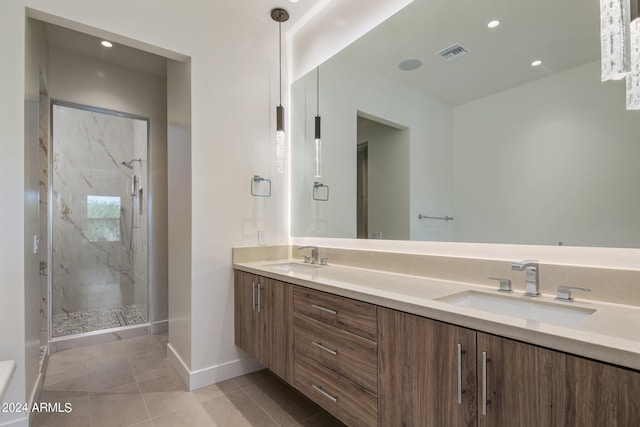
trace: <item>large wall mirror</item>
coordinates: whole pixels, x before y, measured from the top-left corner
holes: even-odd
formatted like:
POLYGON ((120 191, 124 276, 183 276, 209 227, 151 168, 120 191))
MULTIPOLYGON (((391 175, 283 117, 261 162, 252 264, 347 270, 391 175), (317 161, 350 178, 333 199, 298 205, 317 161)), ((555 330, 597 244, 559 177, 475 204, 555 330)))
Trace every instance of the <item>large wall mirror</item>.
POLYGON ((483 1, 416 0, 315 70, 292 83, 291 160, 292 186, 292 236, 296 236, 611 247, 640 247, 640 112, 625 110, 625 81, 601 82, 599 2, 595 0, 483 1), (322 117, 322 167, 319 175, 315 168, 314 119, 317 113, 322 117), (313 200, 316 181, 330 188, 328 201, 313 200), (456 45, 450 59, 436 53, 456 45), (488 25, 493 19, 501 23, 492 29, 488 25))

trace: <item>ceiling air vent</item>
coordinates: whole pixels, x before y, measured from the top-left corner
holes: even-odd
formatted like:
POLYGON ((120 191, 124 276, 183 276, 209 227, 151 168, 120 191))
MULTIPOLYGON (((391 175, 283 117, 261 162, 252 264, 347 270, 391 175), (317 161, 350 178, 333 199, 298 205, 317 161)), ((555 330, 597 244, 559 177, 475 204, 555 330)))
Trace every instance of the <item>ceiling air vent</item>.
POLYGON ((468 53, 468 50, 459 44, 457 43, 444 49, 436 53, 446 60, 449 61, 453 60, 468 53))

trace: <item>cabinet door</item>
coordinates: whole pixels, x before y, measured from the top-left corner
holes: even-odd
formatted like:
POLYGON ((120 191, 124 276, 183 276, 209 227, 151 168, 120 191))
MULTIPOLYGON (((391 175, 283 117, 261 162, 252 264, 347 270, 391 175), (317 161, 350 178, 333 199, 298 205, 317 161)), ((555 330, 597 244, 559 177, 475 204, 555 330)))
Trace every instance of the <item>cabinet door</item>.
POLYGON ((467 329, 396 311, 378 307, 379 389, 379 426, 472 426, 476 424, 476 405, 475 332, 467 329))
POLYGON ((257 293, 256 284, 256 276, 240 271, 234 271, 234 322, 235 344, 246 352, 255 357, 257 356, 258 329, 257 325, 256 304, 257 293))
POLYGON ((287 382, 292 383, 293 377, 293 339, 292 334, 293 312, 293 290, 292 285, 272 279, 260 277, 261 293, 261 302, 263 306, 259 314, 261 327, 263 332, 262 340, 262 347, 266 366, 273 372, 287 382))
POLYGON ((622 368, 574 356, 567 356, 569 376, 567 383, 571 397, 567 402, 567 412, 571 418, 569 420, 570 425, 591 426, 640 426, 640 405, 637 400, 640 395, 640 373, 622 368))
POLYGON ((568 421, 567 401, 569 397, 567 393, 566 354, 511 340, 482 333, 477 333, 478 405, 478 426, 560 426, 571 425, 568 421))

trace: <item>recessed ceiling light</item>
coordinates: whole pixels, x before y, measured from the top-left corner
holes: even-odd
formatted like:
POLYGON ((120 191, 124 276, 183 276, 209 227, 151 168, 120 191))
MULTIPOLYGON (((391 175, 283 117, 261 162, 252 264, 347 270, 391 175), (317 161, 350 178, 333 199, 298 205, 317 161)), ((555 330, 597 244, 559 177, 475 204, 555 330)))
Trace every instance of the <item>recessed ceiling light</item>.
POLYGON ((532 68, 533 67, 541 66, 542 62, 541 60, 536 60, 531 63, 532 68))
POLYGON ((499 26, 500 24, 501 23, 497 20, 492 20, 487 24, 488 28, 495 28, 499 26))
POLYGON ((418 69, 422 64, 422 61, 418 59, 408 59, 399 63, 398 68, 401 70, 406 71, 410 71, 418 69))
POLYGON ((102 46, 107 47, 109 48, 113 46, 111 42, 105 40, 104 39, 101 43, 102 46))

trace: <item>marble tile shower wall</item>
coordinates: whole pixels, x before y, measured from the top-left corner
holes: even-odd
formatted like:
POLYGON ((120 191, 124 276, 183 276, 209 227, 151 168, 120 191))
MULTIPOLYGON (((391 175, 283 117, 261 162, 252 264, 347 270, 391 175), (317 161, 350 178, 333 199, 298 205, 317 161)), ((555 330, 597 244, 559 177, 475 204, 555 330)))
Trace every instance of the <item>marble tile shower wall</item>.
POLYGON ((44 343, 48 341, 48 236, 48 200, 49 178, 49 154, 50 102, 48 96, 41 96, 39 106, 39 168, 40 172, 39 179, 39 211, 40 223, 39 235, 40 243, 39 247, 40 277, 40 342, 44 343))
POLYGON ((52 310, 54 314, 110 309, 135 304, 146 314, 147 284, 147 219, 145 203, 137 207, 138 201, 146 197, 147 122, 54 104, 52 145, 53 189, 53 267, 52 310), (89 201, 104 196, 115 197, 111 202, 120 203, 120 209, 93 210, 89 201), (131 177, 134 173, 140 177, 140 191, 132 198, 131 177), (143 163, 133 162, 133 170, 121 165, 135 158, 143 158, 143 163), (143 209, 131 213, 134 207, 143 209))

